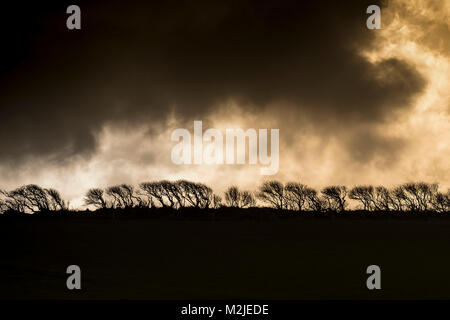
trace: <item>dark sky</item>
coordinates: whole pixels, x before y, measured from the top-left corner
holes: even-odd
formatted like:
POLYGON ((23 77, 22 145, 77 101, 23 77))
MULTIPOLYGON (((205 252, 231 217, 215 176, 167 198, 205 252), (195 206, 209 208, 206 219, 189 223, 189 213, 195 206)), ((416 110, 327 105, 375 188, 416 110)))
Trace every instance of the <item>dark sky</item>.
POLYGON ((236 0, 232 1, 136 1, 94 1, 78 2, 82 13, 82 30, 70 32, 66 27, 66 8, 70 3, 46 5, 39 1, 14 5, 2 4, 1 32, 3 58, 0 63, 0 135, 1 163, 18 163, 31 157, 46 157, 60 162, 77 154, 89 156, 98 146, 94 135, 106 124, 129 127, 138 124, 163 122, 172 111, 179 120, 187 122, 210 115, 220 103, 232 99, 254 113, 272 111, 285 131, 294 130, 297 121, 308 122, 324 135, 339 131, 349 132, 367 123, 361 134, 347 139, 356 159, 381 147, 396 149, 400 142, 385 141, 369 128, 391 118, 395 111, 407 111, 413 98, 425 88, 426 81, 417 70, 406 61, 396 58, 385 59, 372 65, 359 52, 375 45, 375 31, 365 28, 366 9, 369 4, 378 4, 385 8, 379 1, 263 1, 236 0))

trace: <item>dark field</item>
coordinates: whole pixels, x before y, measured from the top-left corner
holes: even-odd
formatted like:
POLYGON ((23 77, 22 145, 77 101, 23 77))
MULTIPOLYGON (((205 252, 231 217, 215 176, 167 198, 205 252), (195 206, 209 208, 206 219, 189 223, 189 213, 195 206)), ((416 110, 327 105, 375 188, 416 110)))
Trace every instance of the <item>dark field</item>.
POLYGON ((0 216, 1 259, 0 264, 0 299, 240 299, 322 299, 361 298, 365 299, 418 298, 450 298, 450 219, 445 217, 363 218, 350 215, 318 218, 304 217, 282 218, 278 215, 270 214, 270 218, 253 217, 246 219, 231 218, 227 219, 191 217, 182 219, 175 216, 163 218, 94 216, 92 214, 78 217, 24 217, 20 218, 0 216), (66 287, 66 267, 72 264, 80 265, 82 272, 82 290, 69 291, 66 287), (380 265, 382 273, 382 290, 369 291, 366 287, 366 267, 372 264, 380 265))

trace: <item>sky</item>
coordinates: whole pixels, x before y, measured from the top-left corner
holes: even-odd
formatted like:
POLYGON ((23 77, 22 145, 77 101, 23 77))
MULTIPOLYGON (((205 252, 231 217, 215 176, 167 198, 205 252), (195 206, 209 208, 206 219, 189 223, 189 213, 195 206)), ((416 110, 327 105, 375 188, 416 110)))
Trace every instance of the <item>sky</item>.
POLYGON ((206 183, 219 193, 231 184, 254 191, 265 180, 296 181, 318 188, 328 185, 380 184, 390 186, 409 181, 438 182, 444 191, 450 186, 450 2, 446 0, 332 1, 235 1, 126 1, 77 1, 81 11, 81 30, 67 30, 67 4, 48 5, 37 2, 1 5, 2 58, 0 64, 0 187, 9 190, 24 184, 33 183, 58 189, 74 208, 82 206, 83 195, 90 187, 104 187, 120 183, 137 184, 144 181, 185 179, 206 183), (171 140, 171 133, 177 128, 185 128, 192 133, 194 120, 202 120, 204 128, 279 129, 279 172, 272 176, 260 175, 259 165, 175 165, 171 160, 171 151, 176 143, 171 140), (381 6, 381 30, 368 30, 366 8, 373 4, 381 6))

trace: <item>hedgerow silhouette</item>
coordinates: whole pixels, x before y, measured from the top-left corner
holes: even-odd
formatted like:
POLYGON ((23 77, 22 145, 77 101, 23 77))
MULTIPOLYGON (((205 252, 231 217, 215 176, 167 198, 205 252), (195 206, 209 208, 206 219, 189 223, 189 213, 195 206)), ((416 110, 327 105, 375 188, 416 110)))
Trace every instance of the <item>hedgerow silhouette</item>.
MULTIPOLYGON (((446 193, 439 191, 438 184, 432 184, 423 182, 405 183, 392 188, 381 186, 359 185, 349 189, 345 186, 328 186, 318 191, 304 184, 293 182, 285 184, 275 180, 264 182, 256 192, 242 191, 236 186, 229 187, 224 194, 224 202, 220 196, 213 193, 212 189, 204 184, 184 180, 172 181, 163 180, 152 182, 144 182, 139 184, 138 188, 128 184, 115 185, 104 189, 98 188, 93 188, 87 191, 84 198, 84 202, 87 207, 96 210, 167 208, 175 210, 181 210, 185 208, 200 209, 217 209, 225 207, 238 208, 264 207, 281 210, 305 212, 332 212, 339 213, 355 210, 371 212, 448 212, 450 208, 450 189, 446 193), (349 210, 349 200, 354 202, 353 208, 349 210)), ((61 197, 59 192, 54 189, 46 189, 34 184, 29 184, 10 191, 0 190, 0 213, 31 213, 69 211, 68 205, 61 197)))

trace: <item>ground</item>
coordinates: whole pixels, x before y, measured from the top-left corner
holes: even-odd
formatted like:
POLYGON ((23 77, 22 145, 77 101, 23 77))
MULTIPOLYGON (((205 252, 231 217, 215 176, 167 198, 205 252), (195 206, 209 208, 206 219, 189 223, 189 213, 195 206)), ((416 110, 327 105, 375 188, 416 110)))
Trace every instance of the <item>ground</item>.
POLYGON ((250 299, 333 299, 450 298, 450 218, 438 216, 398 218, 337 215, 317 218, 312 214, 270 214, 270 218, 252 217, 242 219, 234 216, 224 219, 207 212, 189 218, 179 213, 165 217, 161 214, 157 218, 146 216, 106 216, 91 214, 81 214, 74 217, 57 216, 15 217, 0 216, 0 240, 2 249, 0 263, 0 299, 250 299), (82 272, 82 291, 66 289, 66 267, 73 264, 79 265, 82 272), (366 267, 373 264, 381 267, 381 290, 369 291, 366 287, 366 267))

